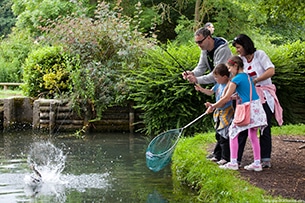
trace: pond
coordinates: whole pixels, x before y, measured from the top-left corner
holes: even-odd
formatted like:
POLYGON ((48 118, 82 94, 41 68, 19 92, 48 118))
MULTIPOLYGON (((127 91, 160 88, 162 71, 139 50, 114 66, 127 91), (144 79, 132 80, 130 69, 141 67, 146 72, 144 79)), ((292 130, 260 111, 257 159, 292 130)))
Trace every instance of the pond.
POLYGON ((85 139, 77 139, 71 136, 52 136, 20 131, 22 132, 4 133, 0 135, 0 146, 1 150, 0 161, 0 202, 10 203, 21 202, 106 202, 145 202, 149 203, 178 202, 187 200, 186 196, 174 193, 173 185, 170 166, 156 173, 151 171, 146 167, 145 156, 145 150, 150 140, 142 136, 138 135, 118 133, 107 133, 109 134, 97 133, 88 135, 85 139), (38 182, 35 182, 38 175, 34 170, 38 170, 41 177, 38 182))

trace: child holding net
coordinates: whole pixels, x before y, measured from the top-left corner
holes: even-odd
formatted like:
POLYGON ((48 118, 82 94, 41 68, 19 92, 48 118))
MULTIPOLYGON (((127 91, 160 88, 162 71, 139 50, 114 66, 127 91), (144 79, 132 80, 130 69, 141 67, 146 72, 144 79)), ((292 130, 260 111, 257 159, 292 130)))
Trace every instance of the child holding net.
MULTIPOLYGON (((214 111, 213 118, 215 122, 215 126, 216 132, 215 136, 217 141, 214 151, 214 157, 209 160, 217 161, 217 164, 221 165, 225 164, 230 161, 230 153, 228 133, 228 129, 232 121, 234 112, 231 101, 229 101, 223 106, 218 108, 214 111)), ((216 102, 220 99, 229 80, 230 74, 226 65, 224 64, 218 64, 214 69, 213 74, 214 78, 217 83, 210 89, 206 89, 199 86, 200 85, 195 85, 195 89, 207 95, 211 95, 215 94, 216 102)), ((205 105, 207 108, 210 104, 208 101, 205 105)))

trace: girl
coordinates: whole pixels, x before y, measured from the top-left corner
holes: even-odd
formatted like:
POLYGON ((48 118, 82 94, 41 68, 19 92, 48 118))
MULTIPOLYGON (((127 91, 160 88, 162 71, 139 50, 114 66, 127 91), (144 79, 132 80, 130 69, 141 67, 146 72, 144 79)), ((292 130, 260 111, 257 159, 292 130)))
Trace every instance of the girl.
POLYGON ((254 162, 244 167, 247 170, 262 171, 259 140, 257 136, 257 132, 259 127, 263 129, 267 124, 266 115, 263 108, 253 82, 246 73, 244 73, 243 67, 243 63, 242 59, 238 56, 232 56, 227 62, 227 66, 232 77, 231 81, 228 83, 228 87, 223 97, 214 104, 210 104, 208 110, 207 108, 207 113, 212 113, 215 108, 221 107, 230 100, 232 95, 236 92, 241 100, 241 104, 251 101, 251 107, 250 114, 251 118, 249 124, 244 126, 237 126, 233 121, 229 127, 230 147, 230 153, 231 155, 230 162, 224 165, 221 165, 220 168, 238 170, 237 153, 238 155, 238 137, 239 133, 243 131, 248 129, 248 136, 251 142, 252 148, 253 150, 254 162), (250 95, 250 84, 252 89, 252 95, 250 95))

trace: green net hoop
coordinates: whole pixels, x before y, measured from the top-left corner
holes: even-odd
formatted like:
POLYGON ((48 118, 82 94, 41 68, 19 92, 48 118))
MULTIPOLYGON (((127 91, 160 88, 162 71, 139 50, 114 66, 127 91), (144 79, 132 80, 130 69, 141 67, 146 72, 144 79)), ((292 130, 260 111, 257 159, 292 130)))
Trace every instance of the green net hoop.
POLYGON ((159 171, 164 168, 164 167, 170 163, 173 152, 177 143, 182 132, 182 129, 173 129, 168 131, 167 131, 156 136, 149 144, 146 151, 146 161, 147 167, 151 170, 155 172, 159 171))

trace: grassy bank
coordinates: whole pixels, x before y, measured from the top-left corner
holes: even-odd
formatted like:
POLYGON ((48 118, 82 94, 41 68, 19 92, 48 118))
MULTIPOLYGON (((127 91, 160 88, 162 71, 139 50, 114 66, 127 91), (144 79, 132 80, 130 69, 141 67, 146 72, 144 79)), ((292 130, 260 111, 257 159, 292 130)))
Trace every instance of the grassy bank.
POLYGON ((1 89, 0 92, 0 99, 8 98, 14 96, 23 96, 23 95, 22 91, 18 89, 13 90, 7 89, 9 90, 5 90, 1 89))
MULTIPOLYGON (((197 195, 194 202, 253 202, 267 202, 275 199, 278 202, 284 202, 288 200, 280 197, 272 197, 267 195, 265 191, 252 185, 246 181, 241 179, 238 171, 223 170, 218 167, 215 167, 215 164, 205 158, 207 154, 207 146, 211 143, 215 143, 214 132, 211 133, 199 134, 193 137, 181 138, 172 157, 172 169, 174 178, 173 179, 179 183, 175 184, 182 187, 186 185, 196 191, 197 195)), ((272 128, 273 135, 304 135, 305 125, 289 125, 285 126, 272 128)))

